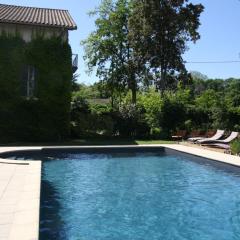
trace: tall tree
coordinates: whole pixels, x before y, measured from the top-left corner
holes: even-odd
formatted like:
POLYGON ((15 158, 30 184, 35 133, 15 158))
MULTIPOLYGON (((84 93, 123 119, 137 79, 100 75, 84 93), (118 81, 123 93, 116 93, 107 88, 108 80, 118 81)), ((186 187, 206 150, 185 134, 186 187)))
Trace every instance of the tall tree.
POLYGON ((191 41, 195 42, 201 37, 197 31, 200 25, 200 16, 204 9, 204 7, 200 4, 196 4, 188 3, 188 0, 132 0, 132 9, 129 21, 129 30, 130 28, 129 38, 135 57, 140 65, 149 66, 149 70, 155 78, 157 89, 163 92, 176 81, 187 79, 188 75, 184 63, 182 56, 187 49, 187 43, 191 41))
POLYGON ((136 73, 136 68, 133 59, 132 49, 130 47, 128 36, 128 21, 130 12, 129 11, 129 0, 123 0, 113 1, 111 0, 104 0, 101 4, 92 14, 97 17, 95 22, 96 30, 89 36, 87 40, 82 43, 85 45, 85 58, 91 71, 95 66, 97 69, 97 74, 101 80, 106 82, 112 93, 112 99, 116 94, 121 96, 121 94, 126 89, 130 89, 132 93, 132 102, 136 103, 137 80, 136 73))

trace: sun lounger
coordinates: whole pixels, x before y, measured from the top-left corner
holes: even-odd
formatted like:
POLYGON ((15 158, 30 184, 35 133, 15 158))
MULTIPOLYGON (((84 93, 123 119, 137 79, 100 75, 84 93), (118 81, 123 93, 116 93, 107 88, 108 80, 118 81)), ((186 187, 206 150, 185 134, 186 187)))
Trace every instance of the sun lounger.
POLYGON ((205 139, 205 137, 191 137, 193 138, 188 138, 187 141, 194 142, 198 141, 199 140, 205 139))
POLYGON ((198 141, 199 142, 203 145, 205 145, 209 143, 221 143, 226 144, 231 142, 237 138, 239 134, 238 132, 232 132, 228 138, 221 140, 210 140, 206 141, 202 140, 198 141))
POLYGON ((238 137, 239 133, 237 132, 232 132, 229 137, 223 140, 212 140, 204 142, 198 141, 200 142, 203 144, 212 143, 210 142, 215 143, 219 143, 226 144, 230 143, 238 137))
POLYGON ((201 133, 201 131, 193 130, 195 131, 192 131, 190 135, 191 137, 187 139, 187 141, 194 142, 198 140, 205 138, 204 137, 201 133))
POLYGON ((185 130, 180 130, 176 132, 172 137, 173 140, 181 140, 185 138, 187 134, 187 131, 185 130))
POLYGON ((205 144, 204 146, 216 148, 223 149, 224 151, 224 153, 231 153, 231 148, 229 144, 219 143, 213 143, 211 144, 210 142, 209 144, 205 144))
POLYGON ((195 142, 199 143, 201 144, 206 142, 206 143, 214 141, 220 139, 224 134, 224 130, 217 130, 217 131, 214 136, 213 136, 209 138, 203 138, 195 140, 195 142))
POLYGON ((228 150, 230 149, 230 145, 228 144, 218 143, 215 143, 211 144, 206 144, 206 146, 214 147, 223 149, 228 150))

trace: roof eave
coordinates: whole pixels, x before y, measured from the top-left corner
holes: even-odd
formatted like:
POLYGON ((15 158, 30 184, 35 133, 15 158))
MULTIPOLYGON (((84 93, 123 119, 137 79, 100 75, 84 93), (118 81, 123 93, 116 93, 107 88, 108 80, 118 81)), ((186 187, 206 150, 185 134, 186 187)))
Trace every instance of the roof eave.
POLYGON ((77 30, 77 26, 73 27, 68 29, 69 30, 77 30))
POLYGON ((18 25, 33 26, 45 27, 52 28, 57 28, 69 30, 77 30, 77 26, 76 25, 71 27, 72 26, 61 26, 57 25, 45 24, 29 23, 23 22, 18 22, 10 21, 0 20, 0 25, 1 23, 8 24, 16 24, 18 25))

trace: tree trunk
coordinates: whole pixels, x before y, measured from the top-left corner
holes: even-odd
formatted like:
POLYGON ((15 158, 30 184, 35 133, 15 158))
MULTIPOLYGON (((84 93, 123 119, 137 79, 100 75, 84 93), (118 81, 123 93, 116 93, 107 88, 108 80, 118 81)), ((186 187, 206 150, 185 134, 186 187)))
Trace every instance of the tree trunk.
POLYGON ((131 89, 132 93, 132 104, 134 104, 135 105, 137 101, 137 97, 136 88, 133 88, 131 89))
POLYGON ((130 85, 129 87, 132 93, 132 104, 133 104, 135 105, 137 101, 137 88, 136 84, 135 75, 134 73, 131 73, 130 80, 130 85))

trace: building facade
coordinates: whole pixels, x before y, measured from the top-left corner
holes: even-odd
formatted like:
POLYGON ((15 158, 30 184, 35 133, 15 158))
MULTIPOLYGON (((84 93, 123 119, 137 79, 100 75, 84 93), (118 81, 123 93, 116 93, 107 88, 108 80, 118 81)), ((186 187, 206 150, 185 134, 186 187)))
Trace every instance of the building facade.
POLYGON ((39 8, 18 6, 0 4, 0 142, 5 140, 10 141, 29 141, 60 140, 68 136, 69 132, 70 118, 71 84, 73 74, 77 69, 77 55, 73 55, 68 40, 68 31, 77 29, 77 26, 67 10, 39 8))

